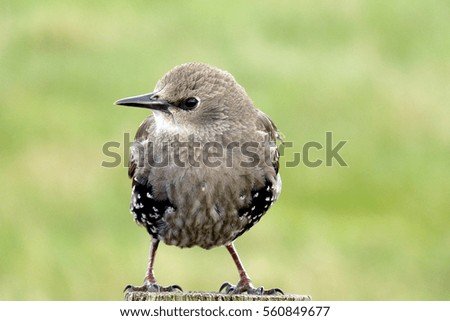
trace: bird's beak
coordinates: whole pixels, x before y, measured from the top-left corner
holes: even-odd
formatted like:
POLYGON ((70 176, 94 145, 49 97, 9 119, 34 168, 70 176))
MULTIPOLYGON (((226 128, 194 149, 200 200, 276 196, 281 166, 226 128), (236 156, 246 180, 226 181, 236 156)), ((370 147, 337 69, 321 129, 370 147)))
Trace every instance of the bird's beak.
POLYGON ((144 108, 165 112, 169 112, 168 109, 171 105, 168 101, 161 99, 154 93, 149 93, 151 94, 146 94, 137 96, 129 97, 118 100, 113 104, 117 105, 128 106, 144 108))

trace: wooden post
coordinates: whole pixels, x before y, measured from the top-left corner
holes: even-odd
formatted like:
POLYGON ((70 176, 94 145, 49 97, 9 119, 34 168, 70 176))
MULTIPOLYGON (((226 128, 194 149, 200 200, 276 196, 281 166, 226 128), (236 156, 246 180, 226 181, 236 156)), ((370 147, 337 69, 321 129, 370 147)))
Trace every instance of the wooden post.
POLYGON ((125 301, 309 301, 312 299, 310 295, 285 294, 283 295, 279 294, 275 295, 260 295, 238 294, 232 294, 234 295, 214 292, 158 292, 154 293, 150 292, 125 292, 125 301))

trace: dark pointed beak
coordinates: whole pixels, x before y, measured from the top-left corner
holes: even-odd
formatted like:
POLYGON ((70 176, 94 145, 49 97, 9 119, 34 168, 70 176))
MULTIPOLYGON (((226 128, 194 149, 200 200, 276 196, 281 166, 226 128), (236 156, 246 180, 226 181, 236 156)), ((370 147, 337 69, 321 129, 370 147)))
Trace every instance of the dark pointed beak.
POLYGON ((129 97, 118 100, 114 103, 115 105, 130 106, 135 107, 146 108, 154 110, 158 110, 164 112, 169 112, 168 109, 171 105, 168 101, 159 98, 158 94, 151 93, 137 96, 129 97))

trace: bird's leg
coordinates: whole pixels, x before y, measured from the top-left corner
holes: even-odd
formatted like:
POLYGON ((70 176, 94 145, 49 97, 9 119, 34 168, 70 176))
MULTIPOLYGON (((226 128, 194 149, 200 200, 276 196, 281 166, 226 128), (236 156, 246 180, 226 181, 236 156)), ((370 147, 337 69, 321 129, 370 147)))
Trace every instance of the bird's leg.
POLYGON ((243 288, 252 288, 253 286, 249 277, 240 259, 236 249, 235 248, 233 243, 230 244, 226 246, 226 247, 232 257, 234 262, 235 262, 240 278, 240 280, 237 286, 243 288))
POLYGON ((127 285, 124 290, 125 292, 130 291, 132 292, 136 291, 141 292, 174 292, 177 290, 182 291, 181 287, 177 285, 167 286, 169 287, 163 287, 157 284, 154 272, 154 263, 157 249, 160 241, 156 239, 152 239, 150 245, 150 252, 149 257, 148 268, 144 280, 144 285, 139 287, 134 286, 130 285, 127 285))
POLYGON ((154 263, 157 249, 159 244, 159 240, 153 239, 151 240, 150 247, 149 257, 148 268, 146 274, 144 278, 144 284, 156 284, 156 279, 154 273, 154 263))
POLYGON ((281 289, 277 288, 265 291, 263 287, 255 288, 251 282, 251 280, 244 267, 235 248, 233 243, 229 243, 226 247, 232 257, 240 275, 240 279, 237 285, 235 286, 227 282, 223 284, 220 288, 219 293, 223 290, 228 294, 239 294, 245 292, 249 294, 270 295, 279 293, 283 295, 283 291, 281 289))

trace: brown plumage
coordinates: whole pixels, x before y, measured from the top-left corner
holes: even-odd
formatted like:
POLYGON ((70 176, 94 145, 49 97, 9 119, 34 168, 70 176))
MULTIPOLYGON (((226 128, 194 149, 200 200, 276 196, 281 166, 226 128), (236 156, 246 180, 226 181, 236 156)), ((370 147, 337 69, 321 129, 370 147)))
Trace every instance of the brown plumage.
POLYGON ((151 94, 127 98, 117 101, 117 105, 151 108, 154 114, 144 120, 137 131, 129 162, 129 175, 132 180, 132 191, 131 210, 137 223, 144 226, 152 237, 149 268, 142 287, 127 286, 127 290, 154 291, 170 291, 181 288, 177 286, 163 287, 157 285, 153 270, 156 249, 160 241, 180 247, 198 246, 207 249, 217 246, 226 246, 236 263, 241 279, 236 287, 226 282, 222 287, 229 293, 276 293, 279 289, 264 291, 262 287, 255 290, 233 246, 233 241, 257 222, 278 197, 281 189, 281 181, 278 171, 278 153, 276 141, 279 136, 277 128, 267 115, 256 108, 244 90, 229 73, 204 64, 190 63, 175 67, 160 80, 151 94))

